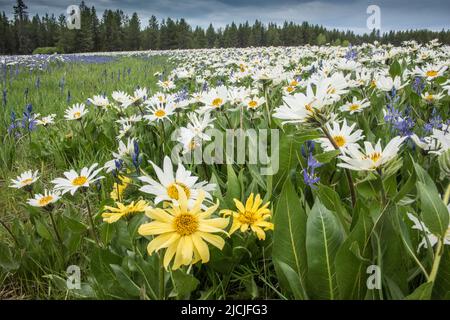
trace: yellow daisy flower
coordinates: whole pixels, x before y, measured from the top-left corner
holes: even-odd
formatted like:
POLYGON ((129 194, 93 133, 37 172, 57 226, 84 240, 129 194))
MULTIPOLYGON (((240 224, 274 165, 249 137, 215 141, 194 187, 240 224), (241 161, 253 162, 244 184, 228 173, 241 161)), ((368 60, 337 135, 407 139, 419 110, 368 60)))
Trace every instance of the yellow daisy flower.
POLYGON ((146 212, 144 211, 148 208, 148 204, 145 200, 141 200, 136 203, 136 205, 134 201, 129 204, 130 205, 125 205, 119 202, 116 202, 116 207, 105 206, 105 210, 109 210, 109 212, 102 213, 103 221, 109 223, 113 223, 124 217, 137 213, 142 212, 146 212))
POLYGON ((176 204, 171 203, 169 208, 165 209, 157 208, 150 208, 146 211, 146 215, 152 219, 152 222, 141 225, 138 231, 140 235, 147 236, 156 236, 148 245, 147 250, 149 255, 163 248, 167 248, 164 255, 163 264, 166 269, 173 258, 175 258, 171 269, 175 270, 179 268, 183 265, 191 265, 201 260, 202 263, 207 263, 210 258, 210 254, 207 242, 221 250, 225 243, 224 239, 218 235, 211 234, 221 232, 228 234, 223 230, 228 224, 230 219, 222 218, 209 218, 217 210, 219 203, 203 211, 202 204, 206 194, 200 190, 198 197, 192 207, 188 208, 188 200, 183 188, 177 186, 178 190, 179 198, 176 204))
POLYGON ((271 211, 267 208, 271 202, 268 202, 262 205, 263 202, 259 194, 254 198, 253 192, 247 200, 245 205, 237 199, 234 199, 238 211, 228 210, 222 210, 221 212, 225 217, 229 216, 233 216, 233 222, 229 234, 233 234, 236 230, 240 229, 241 232, 246 232, 250 228, 257 236, 259 240, 264 240, 266 236, 265 231, 274 229, 274 224, 265 220, 271 219, 271 211))

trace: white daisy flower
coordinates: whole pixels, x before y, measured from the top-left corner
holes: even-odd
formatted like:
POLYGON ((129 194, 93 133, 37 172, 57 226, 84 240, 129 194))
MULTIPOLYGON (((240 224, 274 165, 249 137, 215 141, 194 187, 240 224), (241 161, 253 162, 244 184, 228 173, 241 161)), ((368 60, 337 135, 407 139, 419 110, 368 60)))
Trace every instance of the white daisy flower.
POLYGON ((55 191, 49 191, 45 190, 43 194, 36 194, 33 198, 28 200, 27 203, 32 206, 37 207, 45 207, 56 202, 60 199, 60 193, 55 191))
POLYGON ((84 166, 79 175, 74 169, 64 173, 65 178, 58 178, 53 180, 52 183, 55 184, 55 191, 60 191, 64 194, 70 192, 73 196, 79 188, 85 188, 94 182, 104 178, 103 176, 97 177, 98 173, 103 169, 102 168, 98 169, 95 168, 99 165, 96 163, 89 168, 84 166))
POLYGON ((88 111, 83 103, 79 104, 76 104, 69 108, 65 110, 65 116, 64 116, 66 120, 78 120, 88 113, 88 111))
POLYGON ((200 107, 199 112, 202 113, 207 112, 212 110, 216 110, 222 107, 228 100, 228 91, 226 87, 224 86, 220 86, 215 88, 214 88, 202 94, 200 101, 205 106, 201 108, 200 107))
POLYGON ((422 77, 429 81, 430 81, 438 77, 442 76, 447 69, 448 67, 443 65, 439 65, 427 64, 424 68, 420 68, 416 66, 414 72, 414 74, 422 77))
POLYGON ((273 117, 283 120, 283 124, 288 123, 301 123, 305 122, 313 115, 316 110, 320 110, 323 106, 322 101, 316 97, 313 91, 311 86, 307 86, 306 94, 302 93, 297 93, 293 95, 284 96, 283 100, 284 104, 281 106, 276 108, 274 111, 273 117))
POLYGON ((13 183, 9 186, 12 188, 21 189, 21 188, 29 186, 35 182, 39 179, 38 171, 37 169, 34 173, 30 170, 25 172, 24 172, 18 176, 15 180, 11 178, 11 183, 13 183))
POLYGON ((339 157, 345 163, 339 163, 338 166, 358 171, 372 171, 387 163, 397 156, 401 145, 406 138, 407 137, 394 137, 387 145, 383 151, 380 140, 374 147, 371 142, 364 142, 365 150, 364 154, 358 148, 350 148, 347 152, 348 155, 343 155, 339 157))
POLYGON ((159 87, 165 91, 169 91, 175 88, 176 88, 176 86, 172 80, 164 80, 166 81, 159 80, 157 84, 159 87))
POLYGON ((206 181, 198 182, 198 177, 192 176, 190 171, 187 171, 181 163, 179 164, 174 176, 172 163, 170 158, 167 156, 164 158, 163 169, 160 168, 152 162, 150 162, 152 165, 159 181, 157 181, 148 176, 143 176, 139 177, 139 180, 148 184, 141 187, 140 191, 153 195, 156 197, 154 201, 156 205, 163 201, 171 201, 178 204, 179 194, 176 186, 180 187, 185 191, 189 204, 193 205, 198 196, 200 191, 203 190, 207 199, 213 199, 209 191, 213 191, 215 188, 215 184, 208 184, 206 181))
POLYGON ((54 120, 56 116, 56 114, 50 114, 50 115, 43 117, 40 119, 36 119, 38 125, 41 125, 45 127, 51 124, 54 124, 54 120))
POLYGON ((340 111, 344 112, 348 112, 351 114, 362 112, 364 109, 370 106, 370 102, 367 99, 359 100, 355 97, 354 96, 352 102, 348 102, 339 108, 340 111))
POLYGON ((246 107, 251 110, 255 110, 266 102, 266 101, 264 97, 248 97, 244 100, 243 105, 246 107))
POLYGON ((424 92, 426 93, 421 94, 422 99, 424 100, 428 103, 433 103, 443 98, 444 98, 444 94, 440 93, 436 94, 433 94, 429 92, 424 92))
POLYGON ((98 107, 102 107, 105 108, 109 106, 110 104, 110 103, 107 97, 99 95, 95 95, 93 98, 89 98, 88 101, 93 105, 98 107))
POLYGON ((163 104, 159 103, 159 104, 151 106, 148 106, 146 110, 149 114, 143 116, 143 118, 150 121, 151 122, 157 121, 161 121, 167 118, 170 121, 169 116, 171 116, 174 112, 174 108, 172 104, 163 104))
MULTIPOLYGON (((346 120, 344 119, 342 126, 336 121, 332 123, 332 126, 327 122, 326 127, 331 137, 333 138, 334 142, 339 148, 344 155, 347 151, 352 148, 357 148, 360 146, 356 143, 364 138, 363 131, 358 129, 352 133, 352 132, 356 125, 356 123, 348 127, 346 120)), ((321 147, 326 151, 331 151, 335 150, 333 145, 328 138, 320 138, 316 140, 321 144, 321 147)))

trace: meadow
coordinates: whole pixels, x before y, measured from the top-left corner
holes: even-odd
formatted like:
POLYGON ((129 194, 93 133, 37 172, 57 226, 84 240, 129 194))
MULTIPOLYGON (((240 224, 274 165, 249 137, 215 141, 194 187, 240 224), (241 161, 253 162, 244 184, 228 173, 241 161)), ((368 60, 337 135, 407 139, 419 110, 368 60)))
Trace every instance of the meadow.
POLYGON ((450 299, 450 118, 449 47, 434 41, 421 45, 411 40, 398 47, 376 43, 357 46, 321 46, 209 49, 41 56, 2 56, 1 80, 2 100, 0 123, 0 299, 450 299), (229 135, 238 142, 228 148, 229 135))

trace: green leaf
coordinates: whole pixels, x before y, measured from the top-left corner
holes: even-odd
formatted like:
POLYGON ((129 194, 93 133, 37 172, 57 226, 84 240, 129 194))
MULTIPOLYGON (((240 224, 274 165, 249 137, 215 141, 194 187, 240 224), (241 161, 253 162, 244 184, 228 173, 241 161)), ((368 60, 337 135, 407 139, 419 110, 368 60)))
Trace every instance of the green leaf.
POLYGON ((278 173, 274 176, 273 183, 273 189, 275 190, 282 187, 283 183, 289 175, 290 171, 297 165, 297 160, 296 153, 299 149, 301 144, 298 139, 294 135, 282 134, 280 136, 279 159, 279 168, 278 173))
POLYGON ((433 299, 445 299, 447 295, 450 299, 450 250, 448 246, 444 246, 444 251, 440 263, 437 275, 433 289, 433 299))
MULTIPOLYGON (((306 248, 306 225, 307 217, 303 206, 301 205, 299 197, 294 189, 290 179, 287 179, 283 187, 280 198, 277 203, 274 215, 273 252, 273 259, 280 263, 286 263, 298 275, 299 285, 295 284, 296 288, 298 285, 302 290, 301 298, 307 298, 305 287, 305 277, 307 269, 306 248)), ((276 271, 281 281, 285 288, 293 287, 284 276, 284 272, 276 267, 276 271)))
POLYGON ((139 297, 141 292, 140 288, 130 277, 123 269, 121 266, 112 264, 110 266, 112 269, 120 286, 130 295, 134 297, 139 297))
POLYGON ((371 259, 371 246, 369 240, 373 226, 373 223, 368 210, 361 202, 358 202, 354 212, 358 212, 358 219, 353 229, 348 237, 341 246, 336 255, 335 263, 336 269, 336 277, 341 299, 363 299, 367 290, 366 281, 366 269, 369 264, 360 258, 371 259), (353 252, 355 251, 355 242, 359 248, 359 255, 362 257, 357 257, 353 252))
POLYGON ((345 208, 342 203, 339 194, 331 188, 327 186, 323 185, 319 185, 317 189, 317 195, 322 203, 330 210, 334 210, 338 215, 338 217, 347 234, 349 231, 349 227, 352 220, 351 216, 350 216, 345 208))
POLYGON ((421 213, 422 219, 425 224, 433 234, 443 236, 444 237, 449 225, 449 213, 447 208, 441 199, 438 193, 431 189, 427 188, 427 185, 421 182, 417 182, 417 188, 421 202, 421 213))
POLYGON ((189 296, 198 286, 200 282, 194 276, 190 274, 186 274, 186 273, 180 270, 175 270, 177 271, 172 272, 172 279, 174 283, 174 292, 171 293, 171 296, 185 297, 189 297, 189 296))
POLYGON ((396 76, 401 76, 401 74, 402 72, 400 63, 396 60, 391 64, 389 71, 389 74, 394 78, 396 76))
POLYGON ((439 193, 434 181, 429 175, 421 166, 414 162, 413 161, 414 166, 417 176, 417 180, 423 183, 427 186, 427 188, 437 193, 439 193))
POLYGON ((225 199, 229 206, 234 207, 234 203, 233 198, 240 199, 241 197, 241 189, 239 181, 237 176, 231 164, 227 164, 227 191, 225 199))
POLYGON ((328 163, 339 155, 340 155, 341 151, 339 150, 333 150, 331 151, 325 152, 315 156, 316 160, 321 163, 324 164, 328 163))
POLYGON ((274 258, 274 264, 277 268, 277 270, 280 270, 286 279, 290 289, 293 294, 295 299, 300 300, 304 299, 303 290, 303 289, 300 284, 301 284, 301 279, 300 281, 299 276, 290 266, 283 262, 275 260, 274 258))
POLYGON ((46 225, 41 222, 42 221, 36 220, 36 230, 39 235, 43 238, 47 240, 52 240, 52 236, 46 225))
POLYGON ((5 244, 0 242, 0 267, 4 269, 6 271, 11 271, 16 270, 20 267, 20 262, 15 260, 11 251, 9 247, 5 244))
POLYGON ((427 282, 418 287, 412 294, 409 295, 404 299, 409 300, 430 300, 433 287, 433 283, 431 282, 427 282))
POLYGON ((308 217, 307 222, 306 245, 308 268, 308 283, 312 292, 314 292, 315 297, 321 299, 336 299, 338 295, 334 261, 339 248, 343 241, 344 237, 344 231, 337 217, 329 210, 317 199, 308 217))

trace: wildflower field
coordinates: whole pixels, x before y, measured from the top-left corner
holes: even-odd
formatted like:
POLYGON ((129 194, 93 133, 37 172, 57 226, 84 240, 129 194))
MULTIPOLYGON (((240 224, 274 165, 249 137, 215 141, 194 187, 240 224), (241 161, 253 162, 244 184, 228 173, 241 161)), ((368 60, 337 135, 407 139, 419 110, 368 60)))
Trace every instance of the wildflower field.
POLYGON ((357 46, 319 46, 126 52, 101 54, 1 56, 0 171, 0 299, 396 299, 450 299, 450 72, 450 48, 434 41, 421 45, 411 40, 398 47, 376 43, 357 46))

